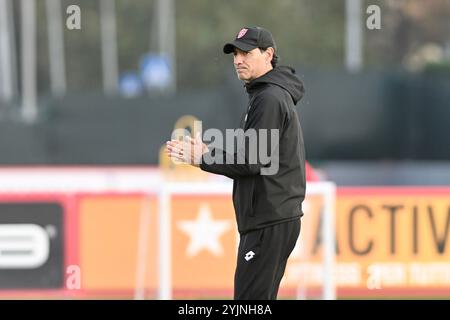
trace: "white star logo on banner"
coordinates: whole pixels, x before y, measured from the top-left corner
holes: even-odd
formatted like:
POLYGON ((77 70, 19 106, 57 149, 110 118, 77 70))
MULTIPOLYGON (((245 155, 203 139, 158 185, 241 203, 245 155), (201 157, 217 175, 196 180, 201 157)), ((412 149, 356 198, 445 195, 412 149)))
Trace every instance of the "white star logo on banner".
POLYGON ((210 209, 206 204, 202 204, 197 217, 196 220, 182 221, 178 222, 178 228, 190 236, 190 241, 187 250, 187 255, 190 257, 197 255, 202 250, 207 250, 216 256, 220 256, 223 254, 223 250, 219 240, 222 234, 230 228, 230 221, 224 220, 216 220, 212 219, 212 215, 210 209))

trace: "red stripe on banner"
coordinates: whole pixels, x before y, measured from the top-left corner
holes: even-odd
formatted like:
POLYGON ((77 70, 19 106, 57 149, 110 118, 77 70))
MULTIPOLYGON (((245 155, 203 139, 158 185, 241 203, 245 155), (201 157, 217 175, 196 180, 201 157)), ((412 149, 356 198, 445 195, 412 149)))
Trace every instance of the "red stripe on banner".
POLYGON ((443 187, 435 186, 425 187, 421 186, 405 187, 393 187, 389 186, 383 187, 375 187, 363 186, 359 187, 354 186, 350 187, 337 187, 337 196, 360 195, 370 195, 374 194, 389 195, 450 195, 450 187, 443 187))
MULTIPOLYGON (((106 299, 110 298, 115 299, 134 299, 134 290, 126 289, 96 290, 63 290, 44 289, 40 290, 0 290, 0 298, 31 298, 43 298, 54 299, 63 298, 86 299, 106 299)), ((394 298, 398 299, 411 298, 419 298, 450 297, 450 288, 408 288, 393 288, 378 290, 371 290, 355 288, 341 288, 337 289, 337 299, 354 299, 381 298, 385 299, 394 298)), ((234 290, 228 289, 175 289, 172 293, 174 299, 193 298, 198 298, 203 297, 223 299, 232 299, 234 290)), ((296 293, 294 289, 280 289, 277 299, 296 299, 296 293)), ((320 299, 321 295, 321 290, 316 288, 307 291, 306 299, 320 299)), ((157 288, 147 289, 144 296, 147 299, 157 299, 158 295, 157 288)))
POLYGON ((41 166, 37 165, 30 167, 31 166, 23 167, 18 166, 4 167, 0 167, 0 173, 10 173, 11 171, 30 172, 49 171, 57 173, 57 172, 78 171, 84 171, 82 172, 90 171, 94 171, 97 173, 103 171, 110 171, 108 170, 117 171, 152 171, 159 172, 160 170, 158 166, 100 166, 102 167, 96 166, 49 166, 43 165, 41 166))
POLYGON ((66 198, 67 194, 61 193, 47 193, 43 192, 35 193, 18 193, 10 192, 6 193, 2 192, 0 195, 0 202, 12 202, 10 201, 16 202, 18 201, 22 203, 35 202, 59 202, 64 208, 64 203, 66 202, 66 198))
POLYGON ((384 299, 388 299, 391 297, 401 298, 416 297, 430 298, 437 297, 450 297, 450 287, 445 288, 429 287, 425 288, 421 287, 420 288, 410 287, 404 287, 400 288, 386 288, 378 290, 372 290, 357 288, 337 288, 337 297, 357 298, 374 297, 379 297, 384 299))
POLYGON ((143 191, 130 192, 126 191, 125 192, 119 191, 110 191, 106 192, 100 191, 90 191, 88 192, 76 192, 75 194, 77 203, 84 197, 94 197, 99 198, 104 197, 104 198, 108 197, 112 197, 116 196, 121 197, 148 197, 152 199, 153 199, 157 196, 156 192, 152 191, 150 191, 147 193, 143 191))

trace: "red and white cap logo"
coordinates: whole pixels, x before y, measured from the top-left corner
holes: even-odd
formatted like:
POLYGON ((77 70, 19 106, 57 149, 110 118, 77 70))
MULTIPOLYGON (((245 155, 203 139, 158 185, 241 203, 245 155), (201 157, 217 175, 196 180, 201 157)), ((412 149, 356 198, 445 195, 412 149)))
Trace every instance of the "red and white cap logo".
POLYGON ((247 33, 248 29, 244 28, 240 30, 237 36, 237 39, 241 38, 247 33))

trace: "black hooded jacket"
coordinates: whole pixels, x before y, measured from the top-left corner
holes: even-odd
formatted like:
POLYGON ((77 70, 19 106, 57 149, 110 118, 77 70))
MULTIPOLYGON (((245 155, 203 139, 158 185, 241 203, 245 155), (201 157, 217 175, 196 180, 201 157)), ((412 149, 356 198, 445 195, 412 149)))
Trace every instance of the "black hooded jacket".
POLYGON ((267 152, 262 154, 269 155, 270 162, 261 160, 258 156, 257 161, 252 161, 250 138, 244 139, 245 148, 231 150, 209 146, 209 152, 204 154, 200 166, 202 170, 217 174, 221 174, 233 179, 233 200, 239 232, 244 234, 250 231, 297 219, 303 215, 301 206, 305 196, 305 156, 303 136, 295 106, 302 97, 304 92, 303 84, 295 74, 295 70, 289 67, 280 66, 273 69, 262 76, 245 85, 249 98, 249 103, 241 119, 240 127, 246 134, 255 128, 258 146, 265 145, 267 152), (279 139, 272 139, 268 132, 273 129, 278 129, 279 139), (267 132, 265 141, 257 132, 267 132))

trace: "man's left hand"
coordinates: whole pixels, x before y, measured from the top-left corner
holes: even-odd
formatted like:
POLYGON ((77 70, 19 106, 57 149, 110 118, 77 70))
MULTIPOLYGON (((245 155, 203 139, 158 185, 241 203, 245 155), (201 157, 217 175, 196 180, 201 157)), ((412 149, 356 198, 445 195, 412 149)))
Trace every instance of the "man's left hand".
POLYGON ((208 147, 202 141, 199 132, 194 140, 191 136, 186 136, 183 141, 175 140, 168 141, 166 144, 166 152, 171 159, 176 162, 186 163, 197 167, 200 165, 203 154, 209 151, 208 147))

